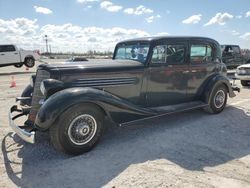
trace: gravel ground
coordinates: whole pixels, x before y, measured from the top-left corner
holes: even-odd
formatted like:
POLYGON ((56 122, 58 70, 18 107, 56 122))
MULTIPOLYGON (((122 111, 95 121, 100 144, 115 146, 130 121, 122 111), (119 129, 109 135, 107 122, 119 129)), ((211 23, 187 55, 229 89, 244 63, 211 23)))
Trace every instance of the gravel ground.
POLYGON ((0 159, 0 187, 70 187, 105 187, 109 188, 116 187, 231 187, 250 187, 250 88, 242 88, 242 92, 234 98, 229 100, 227 108, 219 115, 211 115, 199 110, 173 115, 159 119, 155 119, 133 127, 115 128, 108 130, 96 148, 90 152, 76 157, 65 155, 54 150, 46 133, 37 134, 37 143, 33 145, 25 143, 16 136, 8 126, 7 112, 10 106, 14 104, 14 98, 19 95, 29 80, 29 76, 34 72, 35 68, 29 70, 6 67, 0 69, 0 88, 1 94, 0 99, 1 103, 0 114, 0 138, 1 142, 0 159), (11 75, 15 75, 17 88, 9 88, 11 75))

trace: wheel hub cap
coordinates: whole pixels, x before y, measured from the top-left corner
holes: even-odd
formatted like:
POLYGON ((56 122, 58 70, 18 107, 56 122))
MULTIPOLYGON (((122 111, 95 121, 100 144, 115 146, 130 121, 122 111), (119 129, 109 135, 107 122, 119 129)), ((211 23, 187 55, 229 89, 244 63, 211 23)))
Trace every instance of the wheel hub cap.
POLYGON ((224 105, 226 96, 225 97, 225 92, 221 90, 217 91, 217 92, 214 99, 214 103, 216 108, 220 108, 224 105))
POLYGON ((75 118, 70 124, 69 128, 68 129, 68 134, 70 141, 77 145, 83 145, 89 142, 94 136, 96 132, 97 126, 97 124, 95 120, 91 115, 85 114, 84 115, 80 115, 75 118))

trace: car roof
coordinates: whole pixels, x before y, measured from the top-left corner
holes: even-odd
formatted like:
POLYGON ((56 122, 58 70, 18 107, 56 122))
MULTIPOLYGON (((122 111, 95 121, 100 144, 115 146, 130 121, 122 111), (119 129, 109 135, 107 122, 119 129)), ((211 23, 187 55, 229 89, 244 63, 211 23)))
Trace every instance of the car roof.
POLYGON ((153 36, 149 37, 146 37, 130 39, 119 42, 119 43, 123 43, 136 41, 149 42, 161 40, 167 39, 171 39, 188 40, 202 40, 211 41, 218 42, 215 40, 207 37, 191 36, 153 36))
POLYGON ((233 45, 229 44, 221 44, 221 46, 234 46, 239 47, 239 45, 231 44, 233 45))

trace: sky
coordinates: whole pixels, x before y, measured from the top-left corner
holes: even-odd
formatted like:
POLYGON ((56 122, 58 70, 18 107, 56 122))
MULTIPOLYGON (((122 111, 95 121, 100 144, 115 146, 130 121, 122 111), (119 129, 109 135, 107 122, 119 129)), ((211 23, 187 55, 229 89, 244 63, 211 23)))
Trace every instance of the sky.
POLYGON ((169 35, 180 36, 203 36, 212 38, 223 44, 237 44, 244 48, 250 49, 250 0, 143 0, 68 0, 0 0, 0 44, 15 44, 24 49, 39 49, 45 52, 45 35, 48 35, 49 44, 53 52, 85 52, 90 50, 103 51, 112 51, 117 42, 130 38, 135 38, 149 36, 169 35))

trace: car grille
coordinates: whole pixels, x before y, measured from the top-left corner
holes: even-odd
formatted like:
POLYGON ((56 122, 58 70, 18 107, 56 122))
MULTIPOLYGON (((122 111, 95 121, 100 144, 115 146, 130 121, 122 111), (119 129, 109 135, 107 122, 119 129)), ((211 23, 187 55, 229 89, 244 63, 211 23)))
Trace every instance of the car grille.
POLYGON ((48 72, 44 70, 38 70, 36 76, 35 82, 34 84, 34 88, 32 96, 31 109, 28 119, 33 122, 34 122, 38 111, 41 105, 39 103, 40 100, 43 99, 44 99, 44 97, 40 90, 40 86, 41 82, 45 79, 48 79, 50 76, 49 72, 48 72))

